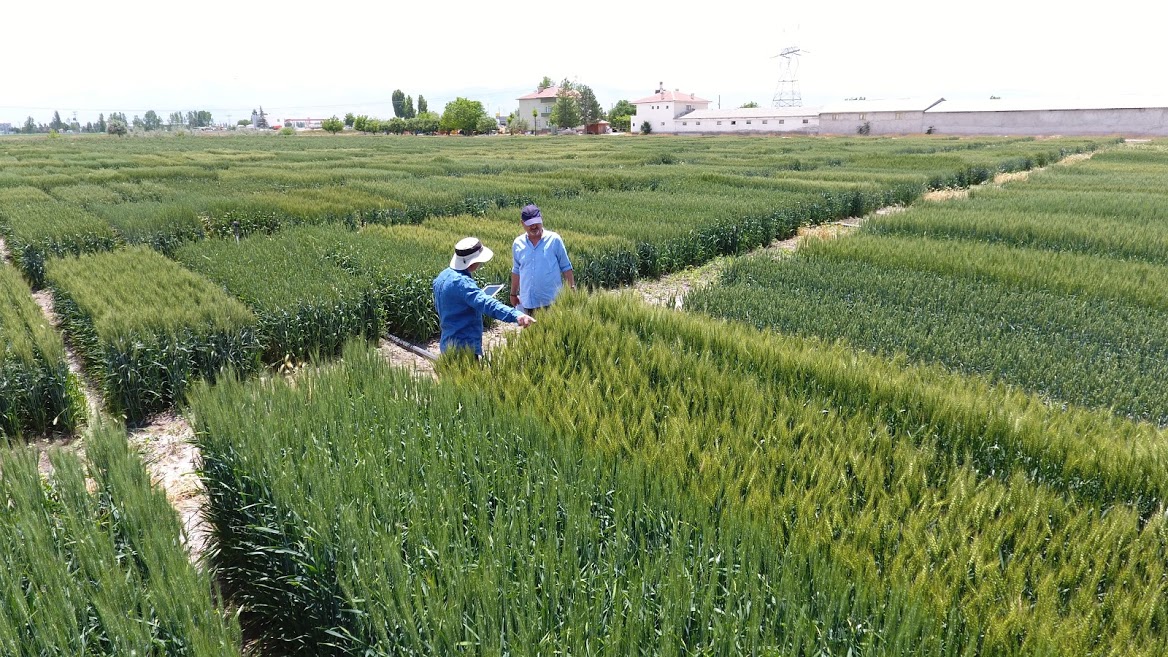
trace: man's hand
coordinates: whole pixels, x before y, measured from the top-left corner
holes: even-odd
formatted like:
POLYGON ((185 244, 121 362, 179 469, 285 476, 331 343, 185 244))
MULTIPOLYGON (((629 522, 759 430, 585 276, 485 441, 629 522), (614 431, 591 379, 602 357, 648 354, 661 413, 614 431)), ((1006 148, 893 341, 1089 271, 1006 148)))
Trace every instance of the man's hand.
POLYGON ((536 322, 535 318, 525 314, 521 313, 517 321, 518 324, 521 328, 525 328, 535 323, 536 322))
POLYGON ((510 302, 513 307, 519 307, 519 297, 517 293, 511 293, 510 296, 510 302))

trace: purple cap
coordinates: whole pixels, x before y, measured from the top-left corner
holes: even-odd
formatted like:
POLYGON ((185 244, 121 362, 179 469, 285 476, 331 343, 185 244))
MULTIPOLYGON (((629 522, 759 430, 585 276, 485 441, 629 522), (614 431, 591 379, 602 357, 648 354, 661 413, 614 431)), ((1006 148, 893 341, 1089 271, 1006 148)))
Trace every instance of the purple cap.
POLYGON ((538 223, 542 223, 542 217, 539 207, 533 204, 530 204, 521 209, 521 219, 524 225, 530 226, 538 223))

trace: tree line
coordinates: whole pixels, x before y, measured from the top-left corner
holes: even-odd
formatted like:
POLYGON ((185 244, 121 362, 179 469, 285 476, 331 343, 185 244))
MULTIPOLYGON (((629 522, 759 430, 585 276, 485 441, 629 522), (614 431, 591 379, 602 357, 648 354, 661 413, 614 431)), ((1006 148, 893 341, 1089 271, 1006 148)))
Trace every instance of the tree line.
POLYGON ((343 120, 335 116, 322 122, 322 129, 336 134, 346 128, 366 133, 406 134, 435 134, 441 132, 466 135, 487 134, 498 130, 498 124, 486 111, 481 102, 460 97, 446 104, 441 115, 429 110, 427 101, 419 93, 416 111, 412 97, 397 89, 392 94, 392 105, 395 116, 385 120, 365 115, 346 114, 343 120))
MULTIPOLYGON (((366 133, 407 134, 435 134, 439 132, 466 134, 487 134, 499 129, 498 122, 487 113, 481 102, 460 97, 446 105, 441 115, 430 111, 426 99, 419 93, 415 107, 414 97, 398 89, 391 94, 394 117, 387 119, 347 113, 343 119, 334 116, 322 122, 322 129, 335 133, 347 128, 366 133)), ((72 121, 63 121, 58 110, 49 123, 37 123, 31 115, 17 131, 27 134, 59 132, 126 134, 130 129, 145 131, 180 128, 197 129, 214 125, 212 113, 204 110, 176 111, 169 114, 165 122, 157 112, 149 110, 141 116, 135 115, 130 120, 123 112, 110 112, 108 119, 103 112, 96 122, 79 123, 75 116, 72 121)), ((566 77, 558 87, 556 100, 549 117, 550 124, 558 128, 573 128, 606 119, 615 130, 628 131, 636 109, 628 100, 620 100, 606 114, 589 85, 570 82, 566 77)), ((516 110, 508 116, 506 130, 513 134, 529 132, 533 125, 516 110)), ((544 76, 536 89, 542 91, 555 85, 548 76, 544 76)), ((250 120, 239 120, 239 125, 249 125, 250 120)), ((533 111, 532 122, 539 116, 533 111)))
POLYGON ((61 118, 59 111, 54 111, 52 120, 48 123, 37 123, 33 116, 28 117, 18 131, 24 134, 49 133, 71 131, 75 133, 101 133, 124 134, 131 128, 146 131, 160 130, 164 128, 172 129, 177 127, 194 128, 213 126, 213 118, 210 112, 203 110, 193 110, 185 112, 171 112, 166 123, 154 110, 149 110, 141 117, 137 115, 129 120, 123 112, 110 112, 108 120, 104 113, 100 113, 97 122, 90 121, 82 124, 77 120, 75 114, 71 121, 66 121, 61 118))

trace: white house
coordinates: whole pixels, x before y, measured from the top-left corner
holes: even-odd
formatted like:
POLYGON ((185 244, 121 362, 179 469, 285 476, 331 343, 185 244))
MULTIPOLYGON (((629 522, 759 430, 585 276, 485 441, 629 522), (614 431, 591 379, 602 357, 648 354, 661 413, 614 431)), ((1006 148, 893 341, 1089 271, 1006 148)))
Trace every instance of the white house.
POLYGON ((929 97, 891 100, 850 100, 830 103, 821 108, 819 130, 820 134, 856 134, 867 124, 869 134, 906 134, 923 133, 926 129, 924 115, 926 111, 943 102, 944 98, 929 97))
POLYGON ((766 133, 789 132, 814 133, 818 131, 820 111, 819 107, 786 107, 774 108, 698 109, 672 120, 672 132, 682 134, 735 133, 766 133))
POLYGON ((636 109, 635 115, 631 117, 631 131, 637 131, 647 121, 654 132, 675 132, 674 120, 695 111, 708 109, 710 101, 696 96, 692 93, 683 93, 678 90, 670 91, 665 90, 662 83, 653 95, 632 101, 636 109))
POLYGON ((303 118, 284 118, 282 125, 284 127, 291 127, 300 130, 314 130, 321 129, 322 123, 325 119, 303 118))
MULTIPOLYGON (((528 122, 534 132, 550 129, 550 115, 559 94, 560 86, 552 86, 517 98, 519 104, 518 117, 528 122), (533 120, 533 110, 536 112, 533 120)), ((568 93, 577 94, 573 89, 568 93)))

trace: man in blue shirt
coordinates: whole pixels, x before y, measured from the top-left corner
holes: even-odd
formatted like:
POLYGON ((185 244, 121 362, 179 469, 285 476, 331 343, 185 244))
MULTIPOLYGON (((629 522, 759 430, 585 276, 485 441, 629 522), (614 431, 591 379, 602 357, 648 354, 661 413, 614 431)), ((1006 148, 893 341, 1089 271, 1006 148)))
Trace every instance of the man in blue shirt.
POLYGON ((498 320, 516 323, 525 328, 534 322, 533 318, 496 300, 482 291, 472 277, 473 272, 493 257, 493 252, 474 237, 467 237, 457 243, 449 268, 440 273, 433 282, 434 301, 439 316, 441 329, 440 348, 442 353, 453 348, 464 348, 473 350, 480 358, 482 354, 483 314, 487 314, 498 320))
POLYGON ((551 304, 565 281, 571 289, 575 289, 574 272, 561 236, 553 231, 545 230, 540 209, 534 204, 523 207, 520 220, 526 232, 515 239, 512 246, 513 256, 513 266, 511 278, 511 305, 530 311, 541 310, 551 304))

